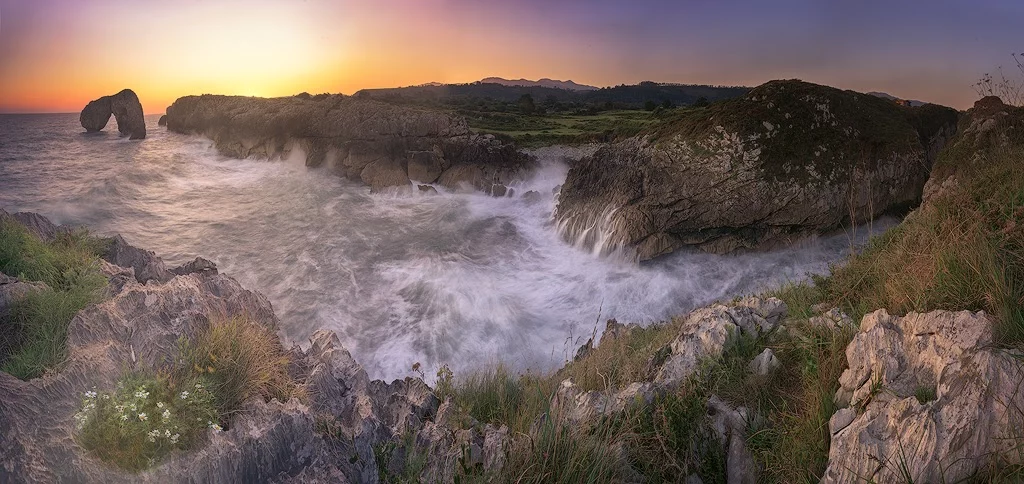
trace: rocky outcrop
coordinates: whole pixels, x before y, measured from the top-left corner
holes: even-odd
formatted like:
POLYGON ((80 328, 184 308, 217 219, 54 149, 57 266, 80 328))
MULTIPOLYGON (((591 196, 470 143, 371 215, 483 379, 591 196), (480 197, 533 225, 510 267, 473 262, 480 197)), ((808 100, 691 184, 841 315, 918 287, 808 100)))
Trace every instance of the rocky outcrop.
POLYGON ((925 314, 911 313, 904 317, 891 316, 882 309, 864 317, 858 332, 846 350, 849 367, 842 375, 835 401, 845 408, 836 413, 830 421, 831 440, 828 468, 821 482, 962 482, 995 464, 1011 465, 1024 463, 1017 447, 1024 424, 1024 395, 1021 391, 1024 369, 1019 355, 993 347, 992 324, 984 313, 936 311, 925 314))
POLYGON ((675 387, 681 384, 693 374, 705 360, 717 358, 742 335, 753 337, 772 331, 785 316, 787 309, 784 303, 776 298, 750 298, 729 306, 718 304, 698 309, 690 313, 684 318, 680 333, 670 345, 671 351, 654 379, 655 384, 666 387, 675 387))
POLYGON ((136 94, 128 88, 110 96, 105 96, 90 102, 81 112, 80 121, 83 127, 89 132, 95 132, 104 129, 112 113, 118 125, 119 132, 123 135, 128 135, 133 140, 146 138, 146 128, 142 106, 136 94))
MULTIPOLYGON (((218 318, 243 314, 257 323, 276 329, 278 321, 267 298, 242 288, 234 279, 218 273, 212 263, 200 258, 169 272, 154 254, 131 246, 118 236, 112 239, 115 255, 107 258, 126 266, 101 261, 101 269, 110 279, 106 301, 81 310, 68 325, 68 360, 59 370, 25 382, 0 371, 0 482, 324 482, 380 482, 382 468, 394 469, 398 476, 413 456, 431 456, 421 474, 429 482, 455 482, 456 461, 484 470, 500 469, 509 437, 507 428, 478 424, 467 430, 450 421, 450 404, 443 405, 423 381, 410 378, 389 383, 369 379, 332 331, 315 332, 308 350, 292 349, 292 374, 309 396, 283 402, 250 400, 225 432, 209 433, 209 443, 187 453, 177 453, 150 470, 133 475, 104 464, 83 450, 74 439, 74 414, 79 410, 84 392, 95 389, 110 391, 123 373, 176 360, 179 339, 192 337, 218 318)), ((0 292, 20 283, 4 276, 0 280, 0 292)), ((34 216, 37 227, 57 227, 43 217, 34 216)))
POLYGON ((935 156, 956 127, 957 114, 954 110, 933 105, 907 108, 873 96, 796 81, 772 81, 750 91, 743 97, 684 112, 652 128, 642 135, 608 146, 572 166, 559 196, 556 217, 562 237, 575 244, 608 252, 622 249, 644 261, 689 245, 719 254, 742 248, 768 247, 807 235, 829 231, 847 223, 858 223, 890 211, 907 209, 918 203, 935 156))
POLYGON ((989 157, 994 152, 1006 151, 1020 145, 1024 137, 1024 108, 1006 105, 997 96, 987 96, 977 101, 961 118, 956 134, 939 156, 929 179, 924 188, 924 206, 946 193, 956 191, 990 161, 989 157))
POLYGON ((504 186, 523 175, 534 163, 532 158, 517 151, 514 146, 486 135, 476 135, 471 132, 464 118, 443 112, 399 106, 370 100, 336 95, 308 97, 262 98, 204 95, 179 98, 167 110, 167 128, 174 132, 203 135, 211 139, 222 154, 240 158, 287 158, 294 149, 303 152, 307 167, 325 166, 336 173, 369 185, 373 193, 391 189, 412 190, 413 182, 424 184, 436 183, 451 190, 470 188, 490 193, 495 185, 504 186))

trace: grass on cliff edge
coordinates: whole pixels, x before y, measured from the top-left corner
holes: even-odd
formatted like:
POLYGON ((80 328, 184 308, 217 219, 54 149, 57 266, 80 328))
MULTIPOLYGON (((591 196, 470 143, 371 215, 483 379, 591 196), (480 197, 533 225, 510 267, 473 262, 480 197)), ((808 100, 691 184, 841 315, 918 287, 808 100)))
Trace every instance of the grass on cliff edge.
POLYGON ((83 397, 81 412, 76 415, 77 439, 83 447, 101 459, 125 470, 136 472, 156 465, 172 452, 194 449, 203 444, 209 432, 219 432, 229 427, 232 417, 242 411, 244 403, 251 398, 287 400, 293 397, 302 397, 296 384, 288 374, 289 359, 275 332, 271 329, 242 317, 237 317, 215 322, 192 340, 182 340, 179 345, 180 356, 176 364, 166 367, 140 370, 123 376, 114 390, 109 392, 89 391, 83 397))
POLYGON ((65 359, 68 324, 78 311, 100 299, 106 280, 99 270, 98 258, 103 249, 102 242, 83 231, 59 234, 52 242, 43 242, 13 220, 3 219, 0 223, 0 272, 28 281, 43 282, 47 288, 31 292, 11 305, 8 314, 0 316, 0 370, 25 380, 40 376, 47 370, 61 364, 65 359))

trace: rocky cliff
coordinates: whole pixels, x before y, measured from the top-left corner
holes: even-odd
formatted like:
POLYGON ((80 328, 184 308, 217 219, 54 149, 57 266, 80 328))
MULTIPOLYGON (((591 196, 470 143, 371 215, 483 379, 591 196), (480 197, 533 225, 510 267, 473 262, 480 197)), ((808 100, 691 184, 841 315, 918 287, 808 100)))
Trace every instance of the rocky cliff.
POLYGON ((133 90, 126 89, 110 96, 105 96, 90 102, 80 113, 80 121, 83 127, 89 132, 94 132, 103 130, 112 114, 117 122, 119 132, 123 135, 128 135, 132 139, 143 139, 147 136, 142 105, 133 90))
MULTIPOLYGON (((419 378, 387 382, 372 380, 352 358, 334 333, 322 330, 314 335, 307 350, 291 349, 291 374, 309 396, 284 402, 252 398, 224 432, 210 432, 206 445, 187 453, 177 452, 155 467, 137 474, 121 471, 86 452, 76 439, 75 418, 85 392, 110 390, 124 374, 178 359, 181 338, 190 338, 223 316, 242 315, 271 329, 279 323, 267 298, 244 288, 202 258, 169 271, 155 254, 129 245, 118 236, 100 264, 109 281, 106 300, 82 310, 72 319, 68 331, 68 359, 59 369, 25 382, 0 371, 0 482, 377 482, 384 469, 404 469, 408 454, 417 451, 430 456, 430 463, 420 470, 429 482, 452 482, 457 458, 469 466, 500 468, 508 429, 481 424, 466 430, 446 422, 451 412, 419 378), (379 451, 408 437, 415 446, 385 455, 379 451), (461 456, 467 448, 473 455, 461 456)), ((19 221, 40 238, 52 237, 60 229, 36 214, 10 214, 0 211, 0 218, 19 221)), ((33 284, 0 274, 0 314, 9 302, 34 289, 33 284)))
POLYGON ((920 201, 922 190, 940 148, 955 131, 958 113, 951 109, 933 105, 911 108, 872 96, 793 80, 770 82, 756 88, 743 97, 714 104, 708 108, 684 111, 642 135, 606 147, 572 167, 560 194, 556 217, 563 236, 571 242, 605 250, 626 249, 643 261, 689 245, 720 254, 737 249, 763 247, 834 229, 846 223, 859 223, 889 211, 910 208, 920 201))
POLYGON ((268 158, 287 155, 294 148, 302 151, 309 167, 325 166, 339 174, 366 183, 375 192, 394 187, 411 187, 410 182, 436 183, 453 190, 469 187, 489 192, 504 193, 500 187, 521 176, 534 162, 511 145, 486 136, 472 134, 464 118, 443 112, 418 109, 340 95, 302 96, 269 99, 235 96, 201 95, 180 98, 167 108, 166 121, 169 131, 199 134, 210 138, 221 153, 234 157, 268 158))

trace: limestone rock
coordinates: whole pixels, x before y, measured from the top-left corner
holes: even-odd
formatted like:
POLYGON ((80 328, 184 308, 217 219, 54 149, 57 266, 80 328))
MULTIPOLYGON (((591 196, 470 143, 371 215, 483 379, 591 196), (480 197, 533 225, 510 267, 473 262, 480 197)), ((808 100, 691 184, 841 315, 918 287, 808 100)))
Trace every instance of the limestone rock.
POLYGON ((845 351, 850 366, 841 377, 837 400, 841 405, 850 404, 858 415, 844 428, 839 429, 850 414, 834 415, 828 467, 822 481, 828 483, 863 479, 878 482, 903 481, 901 465, 915 482, 955 482, 964 480, 991 463, 1022 464, 1020 453, 1013 450, 1024 422, 1024 397, 1019 390, 1024 376, 1024 367, 1017 355, 992 347, 992 324, 984 313, 936 311, 924 314, 911 313, 904 317, 897 317, 880 310, 864 317, 860 330, 845 351), (923 390, 933 393, 936 399, 922 403, 916 396, 923 390))
POLYGON ((756 375, 763 376, 767 375, 773 372, 781 366, 781 363, 770 348, 765 348, 764 351, 754 358, 749 365, 749 370, 756 375))
POLYGON ((715 430, 721 442, 725 445, 727 474, 726 482, 730 484, 756 484, 759 473, 759 469, 753 456, 746 445, 746 431, 749 418, 748 411, 745 407, 733 408, 713 394, 709 399, 708 404, 712 426, 715 430))
POLYGON ((730 346, 736 342, 741 333, 753 336, 769 332, 775 328, 785 313, 784 306, 777 306, 782 301, 766 303, 749 300, 733 306, 716 305, 700 308, 688 314, 683 321, 680 334, 671 344, 671 353, 658 372, 654 381, 657 385, 670 387, 680 385, 695 372, 703 360, 717 358, 730 346), (769 316, 771 320, 764 318, 761 313, 769 316))
POLYGON ((123 135, 129 135, 131 139, 144 139, 146 135, 145 121, 142 106, 136 94, 129 88, 110 96, 105 96, 90 102, 82 111, 80 115, 80 122, 87 131, 94 132, 102 130, 106 125, 112 113, 118 124, 118 130, 123 135))
POLYGON ((647 260, 689 246, 721 254, 744 248, 766 248, 783 244, 800 237, 835 230, 852 216, 859 223, 891 210, 909 208, 918 203, 938 151, 957 126, 957 111, 937 106, 903 107, 873 96, 792 80, 767 82, 740 98, 720 103, 655 130, 604 147, 572 166, 560 195, 555 216, 564 239, 604 251, 625 250, 634 252, 638 260, 647 260))
POLYGON ((569 378, 562 381, 551 402, 551 413, 570 422, 576 423, 592 421, 597 417, 614 415, 623 411, 634 405, 642 405, 651 403, 655 394, 654 387, 651 383, 639 382, 634 382, 619 390, 611 389, 607 391, 581 391, 569 378))

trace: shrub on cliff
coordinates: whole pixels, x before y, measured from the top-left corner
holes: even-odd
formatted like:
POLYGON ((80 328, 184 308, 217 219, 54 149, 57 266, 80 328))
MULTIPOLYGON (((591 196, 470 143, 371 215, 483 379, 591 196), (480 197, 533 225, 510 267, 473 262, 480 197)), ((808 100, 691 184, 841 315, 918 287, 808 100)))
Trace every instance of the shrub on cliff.
POLYGON ((13 220, 0 218, 0 272, 25 280, 43 283, 46 287, 31 292, 12 304, 4 322, 5 329, 0 339, 0 369, 22 379, 36 378, 65 359, 68 323, 80 309, 99 300, 107 280, 99 270, 98 257, 102 249, 102 242, 83 231, 69 233, 61 232, 50 242, 44 242, 13 220))
POLYGON ((173 451, 193 449, 201 445, 209 431, 218 432, 229 426, 231 417, 242 411, 244 403, 251 398, 287 400, 296 394, 297 387, 286 371, 290 362, 275 332, 242 316, 215 322, 192 340, 183 339, 179 345, 179 358, 169 366, 125 375, 112 392, 89 391, 84 394, 81 411, 75 416, 80 444, 101 459, 128 471, 139 471, 155 465, 173 451))

